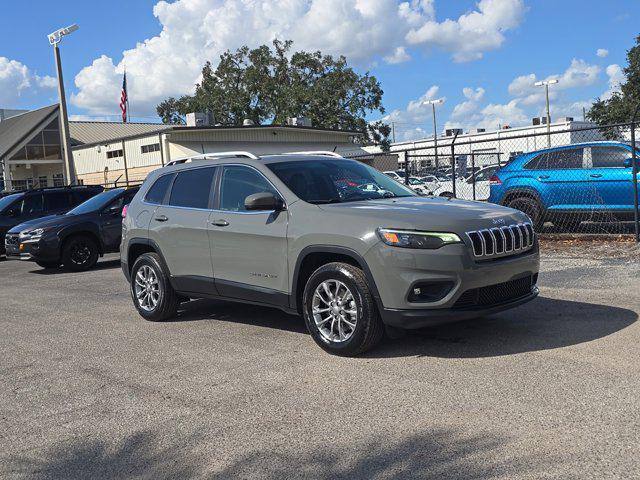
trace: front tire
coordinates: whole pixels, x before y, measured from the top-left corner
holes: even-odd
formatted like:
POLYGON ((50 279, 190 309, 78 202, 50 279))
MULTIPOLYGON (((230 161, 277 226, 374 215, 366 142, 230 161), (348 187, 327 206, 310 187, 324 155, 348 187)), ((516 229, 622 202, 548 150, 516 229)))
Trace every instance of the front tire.
POLYGON ((83 235, 78 235, 70 238, 65 242, 62 253, 62 263, 67 270, 74 271, 82 271, 90 269, 96 265, 99 256, 98 245, 91 237, 83 235))
POLYGON ((354 356, 369 350, 379 343, 383 336, 384 327, 372 295, 367 284, 366 278, 362 270, 349 264, 335 262, 327 264, 319 268, 311 275, 306 284, 303 295, 303 312, 306 326, 315 342, 326 351, 333 354, 345 356, 354 356))
POLYGON ((150 321, 164 321, 175 317, 179 303, 178 297, 161 265, 161 261, 159 255, 155 253, 145 253, 135 260, 131 273, 130 289, 134 305, 142 317, 150 321))

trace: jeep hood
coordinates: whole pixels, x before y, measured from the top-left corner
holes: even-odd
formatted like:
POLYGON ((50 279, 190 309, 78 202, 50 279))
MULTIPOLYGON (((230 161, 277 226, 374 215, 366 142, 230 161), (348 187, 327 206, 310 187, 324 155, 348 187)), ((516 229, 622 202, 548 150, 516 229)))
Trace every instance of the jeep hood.
POLYGON ((399 228, 437 230, 459 232, 524 222, 529 221, 525 214, 513 209, 489 203, 436 197, 402 197, 396 198, 334 204, 319 205, 323 210, 359 216, 367 217, 381 226, 392 228, 399 228))

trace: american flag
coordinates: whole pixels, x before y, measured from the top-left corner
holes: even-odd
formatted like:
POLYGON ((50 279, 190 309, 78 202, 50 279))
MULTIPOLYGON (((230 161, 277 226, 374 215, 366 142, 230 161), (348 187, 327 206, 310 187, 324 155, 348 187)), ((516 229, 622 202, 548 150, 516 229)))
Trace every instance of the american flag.
POLYGON ((123 124, 127 122, 128 99, 127 89, 126 72, 124 74, 122 88, 120 103, 120 107, 122 114, 122 118, 123 124))

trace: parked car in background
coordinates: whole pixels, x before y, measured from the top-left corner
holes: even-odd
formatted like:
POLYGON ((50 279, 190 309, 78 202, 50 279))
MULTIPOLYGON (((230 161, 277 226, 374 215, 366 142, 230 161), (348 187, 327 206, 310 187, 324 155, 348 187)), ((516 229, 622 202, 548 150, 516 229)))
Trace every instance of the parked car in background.
MULTIPOLYGON (((468 200, 477 200, 484 201, 488 200, 490 193, 490 179, 499 169, 498 165, 493 165, 479 169, 475 174, 463 179, 456 179, 456 185, 455 197, 468 200), (475 185, 475 197, 474 194, 474 183, 475 185)), ((440 182, 439 187, 432 193, 437 196, 448 197, 454 197, 453 181, 451 180, 440 182)))
POLYGON ((5 255, 5 234, 13 227, 26 221, 52 215, 64 213, 88 199, 105 190, 100 186, 73 186, 71 187, 56 187, 36 189, 13 193, 0 198, 0 255, 5 255))
POLYGON ((631 220, 633 216, 634 201, 631 145, 620 142, 606 141, 576 144, 540 150, 520 155, 492 176, 489 201, 524 211, 539 229, 546 220, 558 226, 574 226, 585 220, 600 220, 613 217, 619 220, 631 220))
POLYGON ((417 177, 409 177, 408 182, 408 186, 417 193, 421 195, 431 195, 432 193, 431 189, 428 186, 423 180, 417 177))
POLYGON ((384 171, 383 173, 393 179, 401 183, 404 183, 404 175, 402 176, 400 176, 397 172, 393 171, 384 171))
POLYGON ((43 268, 56 268, 62 264, 65 268, 74 271, 90 269, 97 263, 98 257, 108 253, 118 251, 121 239, 123 207, 129 204, 139 187, 132 188, 118 188, 98 194, 63 215, 55 215, 23 223, 13 228, 6 234, 5 241, 7 258, 33 261, 43 268))
POLYGON ((328 352, 343 355, 357 355, 373 347, 381 340, 385 326, 414 329, 506 310, 536 297, 539 259, 537 238, 525 213, 495 205, 421 196, 376 170, 358 161, 320 155, 276 155, 239 157, 236 152, 234 158, 219 154, 195 162, 165 167, 151 173, 131 203, 124 220, 120 264, 129 283, 133 304, 143 318, 153 321, 170 320, 176 313, 180 302, 190 298, 216 298, 266 305, 302 315, 313 340, 328 352), (340 179, 364 179, 390 194, 375 199, 363 193, 344 198, 334 176, 340 171, 340 179))
POLYGON ((439 186, 441 180, 436 176, 431 174, 427 174, 429 175, 420 176, 416 177, 418 178, 426 185, 430 192, 434 192, 439 186))

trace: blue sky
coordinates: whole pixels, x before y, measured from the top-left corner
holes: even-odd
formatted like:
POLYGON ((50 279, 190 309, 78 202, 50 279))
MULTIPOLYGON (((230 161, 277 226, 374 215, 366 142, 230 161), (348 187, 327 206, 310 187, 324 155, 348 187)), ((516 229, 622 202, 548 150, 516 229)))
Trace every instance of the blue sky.
POLYGON ((419 137, 432 130, 430 111, 420 104, 424 98, 446 97, 446 103, 440 108, 439 122, 442 126, 489 127, 507 123, 517 126, 543 110, 542 93, 529 86, 534 80, 556 76, 561 80, 552 98, 552 114, 581 116, 581 110, 595 97, 605 95, 621 80, 620 67, 625 65, 625 54, 640 31, 637 20, 640 9, 637 0, 582 1, 574 0, 487 0, 475 1, 414 0, 404 4, 391 0, 308 0, 296 2, 225 0, 182 0, 167 3, 147 0, 96 2, 65 0, 56 3, 37 0, 18 2, 4 0, 3 5, 4 40, 0 48, 0 107, 34 108, 57 101, 52 79, 55 74, 52 53, 45 35, 61 26, 77 22, 81 29, 63 41, 62 52, 70 113, 78 118, 117 119, 121 72, 125 64, 129 73, 131 109, 134 119, 152 121, 156 101, 169 95, 189 93, 204 59, 215 60, 220 51, 247 43, 253 45, 266 42, 275 35, 294 39, 298 47, 345 55, 360 71, 369 70, 382 82, 388 121, 394 121, 399 139, 419 137))

